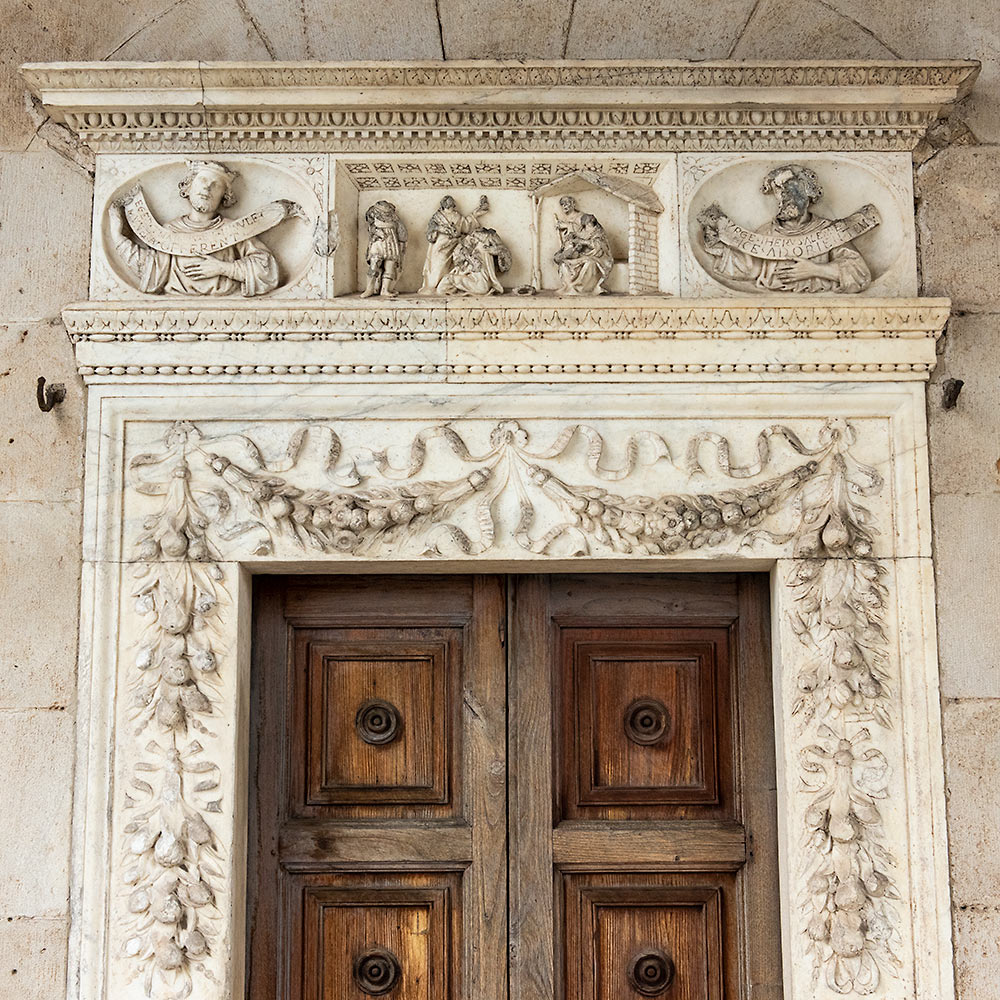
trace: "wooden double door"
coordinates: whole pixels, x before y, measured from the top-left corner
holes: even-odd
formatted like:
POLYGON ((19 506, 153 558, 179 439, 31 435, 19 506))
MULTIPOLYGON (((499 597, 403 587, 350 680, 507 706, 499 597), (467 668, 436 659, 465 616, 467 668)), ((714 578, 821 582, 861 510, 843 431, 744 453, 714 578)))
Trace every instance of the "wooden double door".
POLYGON ((254 1000, 628 1000, 773 1000, 780 997, 772 707, 766 618, 766 580, 752 576, 575 575, 571 576, 423 576, 263 579, 255 594, 251 753, 247 994, 254 1000))

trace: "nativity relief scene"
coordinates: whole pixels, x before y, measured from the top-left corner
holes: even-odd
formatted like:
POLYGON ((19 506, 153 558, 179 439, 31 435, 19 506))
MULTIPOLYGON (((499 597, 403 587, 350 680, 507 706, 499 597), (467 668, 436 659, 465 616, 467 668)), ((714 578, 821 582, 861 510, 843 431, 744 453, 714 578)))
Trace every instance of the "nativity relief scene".
POLYGON ((862 294, 891 266, 892 245, 901 242, 882 217, 895 208, 887 196, 840 215, 835 211, 858 185, 841 183, 842 164, 753 162, 722 163, 722 170, 679 164, 686 179, 710 176, 689 198, 678 190, 676 160, 635 164, 505 164, 502 177, 486 174, 492 165, 388 163, 331 163, 329 174, 309 163, 311 192, 294 186, 275 164, 194 160, 160 166, 152 184, 142 178, 119 184, 107 203, 103 227, 106 257, 118 283, 146 295, 184 296, 387 299, 506 295, 556 297, 637 295, 699 297, 709 294, 862 294), (751 192, 771 201, 770 219, 742 218, 751 192), (722 205, 744 206, 733 220, 722 205), (836 200, 823 195, 835 180, 836 200))

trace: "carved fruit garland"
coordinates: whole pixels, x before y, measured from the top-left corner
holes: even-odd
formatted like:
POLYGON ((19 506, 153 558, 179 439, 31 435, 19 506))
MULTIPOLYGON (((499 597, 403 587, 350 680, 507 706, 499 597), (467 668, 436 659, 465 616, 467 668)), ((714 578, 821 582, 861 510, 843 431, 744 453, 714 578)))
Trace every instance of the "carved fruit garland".
POLYGON ((795 564, 789 581, 796 604, 790 623, 807 653, 797 676, 799 697, 792 710, 818 739, 802 751, 802 772, 810 803, 805 815, 807 936, 818 961, 817 975, 834 993, 869 995, 879 987, 882 971, 893 971, 900 966, 896 910, 890 901, 900 898, 891 878, 895 862, 886 847, 879 801, 887 797, 888 761, 874 743, 870 726, 887 729, 891 726, 888 655, 883 620, 887 597, 883 569, 873 557, 871 514, 858 500, 879 490, 882 482, 875 472, 850 458, 855 433, 849 425, 827 428, 830 441, 827 469, 804 489, 801 522, 794 543, 795 564))
POLYGON ((130 719, 137 737, 155 734, 144 746, 144 757, 135 764, 128 804, 131 818, 124 828, 126 861, 123 875, 128 891, 125 951, 136 960, 148 996, 160 985, 164 995, 183 999, 193 991, 192 973, 211 952, 221 914, 216 900, 224 888, 218 842, 207 815, 220 810, 218 767, 206 758, 197 736, 213 737, 208 726, 219 698, 217 660, 219 608, 229 598, 205 534, 210 521, 192 491, 185 449, 193 428, 176 424, 166 436, 166 456, 140 456, 131 463, 133 474, 145 466, 167 466, 168 481, 154 485, 134 479, 137 491, 165 497, 160 511, 147 519, 138 547, 136 610, 146 621, 135 659, 130 694, 130 719))
POLYGON ((517 504, 510 537, 529 553, 658 555, 766 540, 790 545, 794 560, 788 581, 795 603, 791 623, 803 649, 794 714, 798 717, 804 794, 809 795, 803 826, 806 935, 815 960, 815 980, 837 994, 870 994, 898 963, 893 860, 887 849, 879 803, 886 795, 888 764, 871 733, 890 726, 889 662, 882 620, 887 597, 882 568, 872 556, 875 527, 861 500, 882 488, 878 474, 851 458, 854 429, 840 420, 824 424, 815 447, 808 447, 787 427, 771 426, 757 437, 755 462, 735 467, 726 439, 709 431, 689 441, 686 464, 693 475, 705 474, 699 457, 709 451, 724 478, 755 482, 713 492, 654 496, 618 494, 604 484, 627 479, 639 466, 672 460, 666 441, 651 431, 638 432, 623 442, 624 461, 608 466, 602 434, 585 425, 567 425, 546 448, 533 449, 526 429, 510 419, 494 426, 486 450, 477 454, 451 425, 428 426, 413 437, 406 463, 393 466, 387 452, 359 452, 341 467, 342 441, 329 427, 300 427, 291 435, 283 458, 270 464, 246 434, 206 437, 190 423, 176 423, 166 435, 164 452, 133 458, 130 467, 136 491, 164 498, 139 539, 138 612, 147 619, 132 677, 133 719, 138 738, 154 732, 133 772, 132 819, 125 830, 129 921, 124 946, 144 975, 146 991, 185 998, 215 941, 223 883, 218 844, 208 816, 220 810, 217 768, 205 758, 199 736, 208 737, 218 695, 219 610, 228 600, 212 543, 246 538, 239 554, 269 555, 280 537, 330 555, 476 555, 490 550, 505 527, 500 500, 510 490, 517 504), (309 434, 326 436, 325 485, 297 485, 281 474, 296 469, 309 434), (430 448, 438 449, 461 474, 445 481, 419 478, 430 448), (573 482, 558 464, 568 465, 573 442, 581 442, 592 482, 573 482), (771 445, 777 440, 804 461, 762 480, 775 461, 771 445), (548 529, 535 528, 542 505, 548 529))

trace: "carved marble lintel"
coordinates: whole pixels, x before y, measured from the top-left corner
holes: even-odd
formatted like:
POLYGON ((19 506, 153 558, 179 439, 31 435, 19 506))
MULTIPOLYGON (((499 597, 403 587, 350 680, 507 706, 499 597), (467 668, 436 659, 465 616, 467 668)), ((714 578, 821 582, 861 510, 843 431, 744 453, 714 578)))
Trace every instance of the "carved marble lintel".
POLYGON ((103 150, 226 149, 232 151, 316 150, 411 151, 417 138, 427 150, 574 150, 851 149, 912 149, 943 107, 966 95, 979 68, 971 62, 910 63, 857 61, 852 63, 766 64, 742 63, 589 63, 453 65, 404 64, 379 66, 276 64, 253 66, 200 63, 195 66, 164 64, 122 68, 96 63, 24 66, 21 72, 52 118, 68 125, 87 144, 103 150), (143 90, 150 96, 141 103, 134 98, 143 90))

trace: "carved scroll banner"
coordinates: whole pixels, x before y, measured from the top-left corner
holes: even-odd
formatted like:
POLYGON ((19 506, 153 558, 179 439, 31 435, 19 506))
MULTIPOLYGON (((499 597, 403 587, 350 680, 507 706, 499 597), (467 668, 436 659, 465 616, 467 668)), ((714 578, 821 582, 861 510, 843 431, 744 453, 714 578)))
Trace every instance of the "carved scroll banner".
POLYGON ((771 260, 789 260, 812 259, 848 243, 878 226, 882 220, 875 205, 868 204, 847 217, 837 220, 817 231, 795 235, 781 236, 762 233, 745 228, 733 222, 716 206, 711 206, 706 215, 710 213, 718 225, 718 240, 726 245, 756 258, 771 260))
POLYGON ((144 194, 140 188, 135 188, 124 200, 123 205, 128 222, 136 236, 153 249, 179 256, 206 256, 264 233, 289 217, 306 218, 303 209, 295 202, 284 199, 276 200, 239 219, 227 219, 216 227, 203 233, 174 232, 158 223, 147 205, 144 194))

